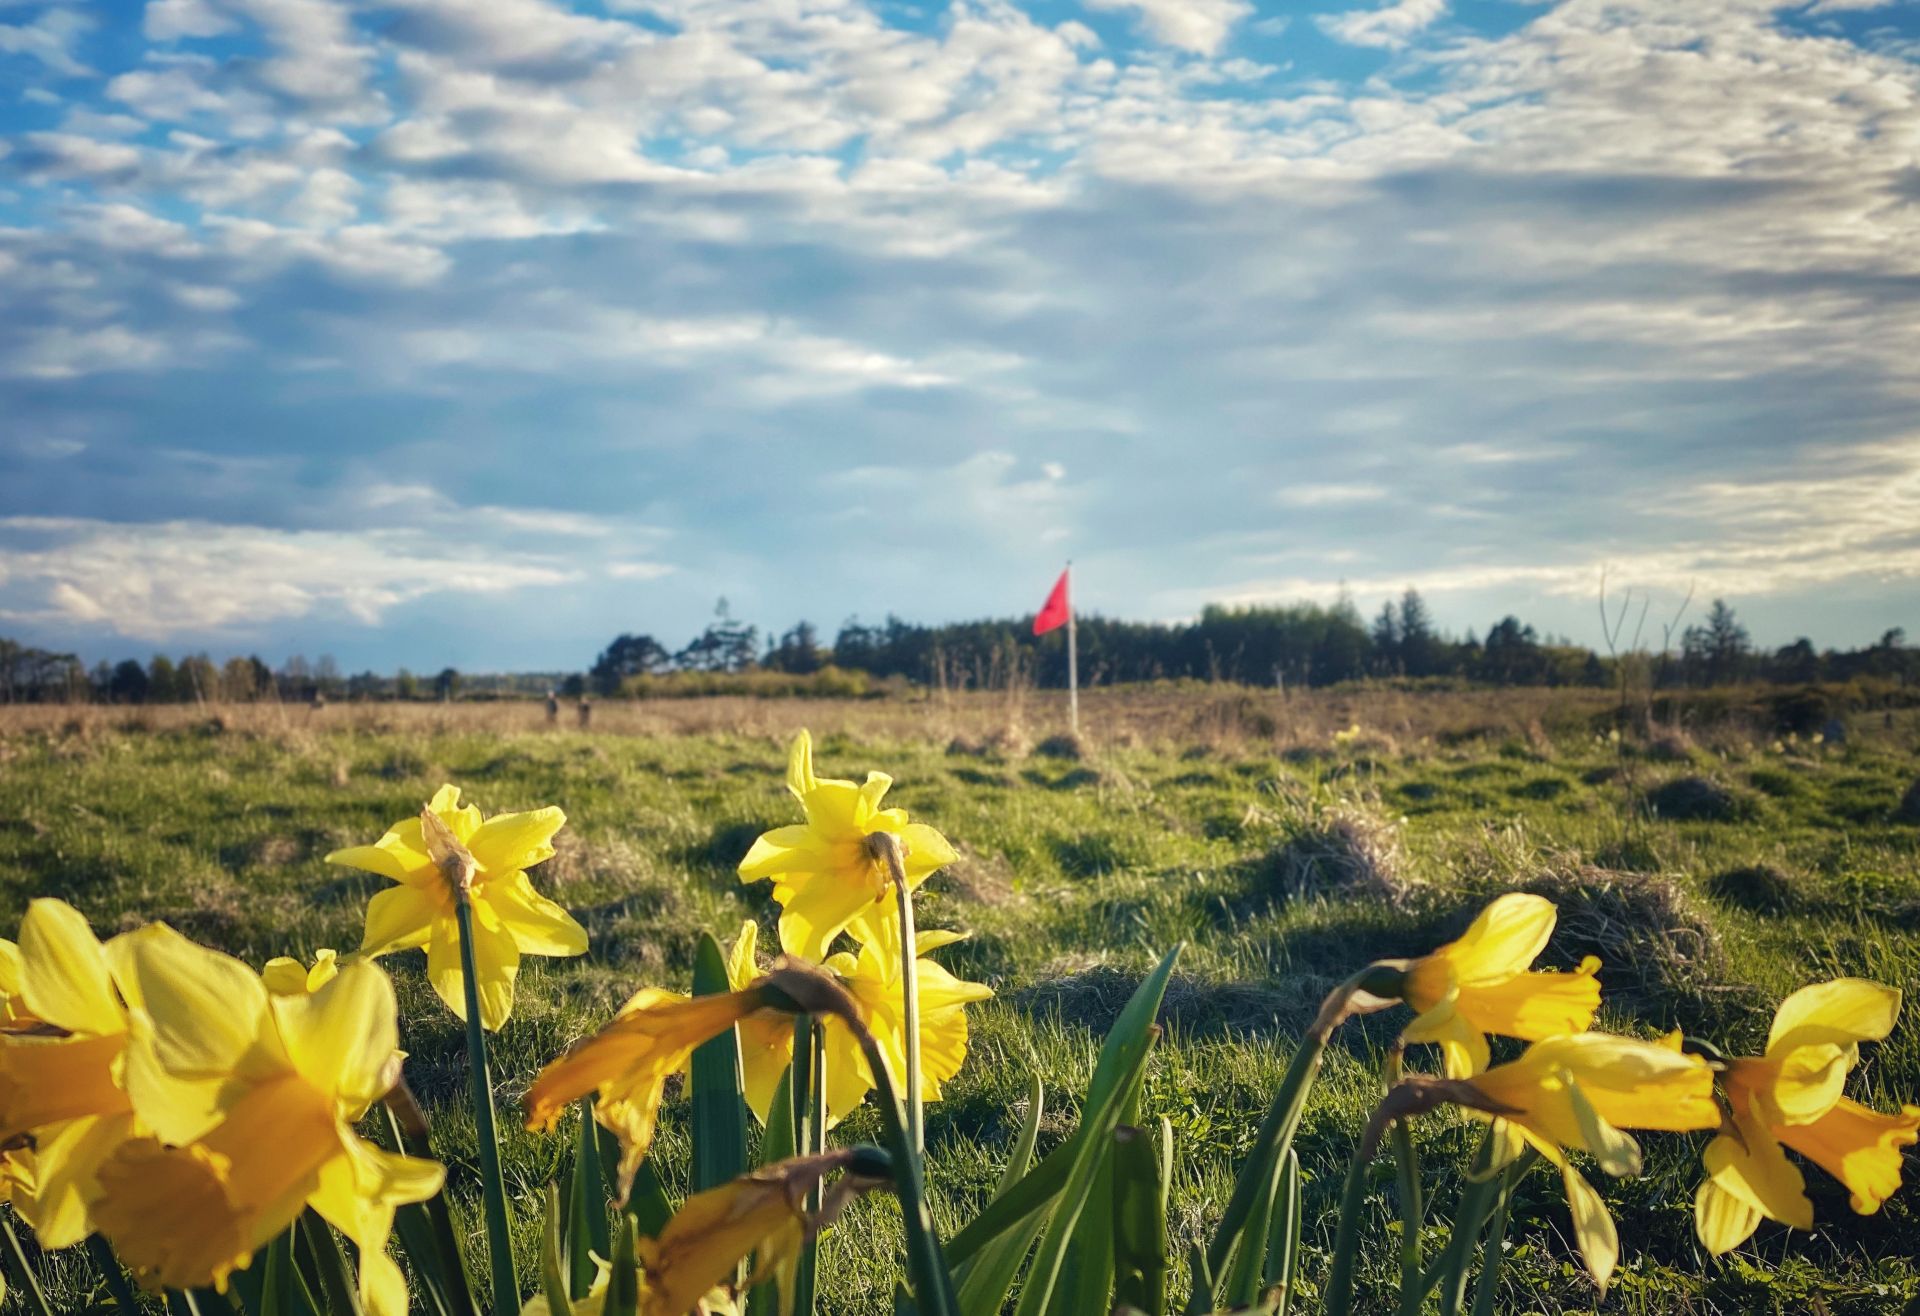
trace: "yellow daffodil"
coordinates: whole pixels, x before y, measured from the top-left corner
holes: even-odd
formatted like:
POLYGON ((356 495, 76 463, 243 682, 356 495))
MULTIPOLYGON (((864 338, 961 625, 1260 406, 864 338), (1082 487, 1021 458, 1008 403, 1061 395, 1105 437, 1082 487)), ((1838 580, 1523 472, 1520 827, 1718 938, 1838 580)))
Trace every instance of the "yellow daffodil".
POLYGON ((594 1117, 622 1143, 618 1180, 623 1198, 650 1145, 668 1078, 686 1067, 694 1050, 702 1043, 762 1011, 791 1023, 792 1015, 769 1011, 763 994, 758 989, 691 997, 658 988, 644 988, 633 996, 609 1024, 542 1069, 526 1095, 527 1127, 538 1130, 554 1128, 567 1105, 591 1093, 597 1094, 594 1117))
MULTIPOLYGON (((964 934, 948 931, 922 931, 915 938, 921 1056, 920 1086, 923 1103, 940 1100, 941 1085, 959 1072, 969 1045, 965 1005, 990 998, 994 992, 983 984, 964 982, 927 956, 936 949, 962 939, 964 934)), ((824 967, 837 976, 864 1011, 866 1021, 896 1078, 906 1073, 900 921, 894 917, 875 921, 875 939, 862 945, 857 954, 843 952, 830 957, 824 967)), ((824 1022, 827 1108, 830 1120, 838 1121, 850 1113, 874 1085, 874 1075, 851 1028, 831 1017, 824 1022)))
MULTIPOLYGON (((509 1017, 518 965, 523 954, 563 957, 583 954, 588 946, 586 932, 562 907, 533 890, 524 870, 553 856, 552 838, 566 820, 557 806, 483 819, 477 807, 461 804, 458 788, 442 785, 428 806, 472 863, 470 893, 478 996, 483 1027, 496 1032, 509 1017)), ((419 817, 396 822, 377 843, 332 852, 326 861, 373 872, 400 885, 375 895, 370 902, 360 955, 375 957, 403 949, 426 949, 429 979, 442 1000, 463 1021, 466 1015, 455 893, 436 861, 419 817)))
POLYGON ((1473 1089, 1485 1103, 1479 1113, 1495 1115, 1503 1162, 1530 1144, 1560 1170, 1572 1213, 1577 1244, 1597 1285, 1604 1291, 1619 1255, 1618 1233, 1601 1197, 1566 1157, 1568 1149, 1589 1152, 1607 1174, 1618 1176, 1640 1173, 1641 1149, 1622 1129, 1682 1131, 1716 1127, 1720 1117, 1712 1095, 1713 1074, 1704 1060, 1659 1044, 1595 1033, 1583 1033, 1537 1041, 1518 1059, 1464 1080, 1459 1086, 1473 1089))
POLYGON ((637 1254, 643 1274, 640 1316, 685 1316, 730 1277, 742 1257, 754 1258, 749 1285, 769 1277, 782 1262, 798 1253, 806 1235, 805 1194, 830 1166, 843 1162, 845 1152, 779 1162, 688 1198, 657 1237, 639 1240, 637 1254))
POLYGON ((261 978, 269 991, 276 995, 298 995, 311 993, 333 980, 340 968, 337 952, 333 949, 323 948, 317 951, 313 965, 309 968, 296 958, 283 956, 271 959, 262 967, 261 978))
POLYGON ((1783 1143, 1846 1184, 1856 1213, 1871 1214, 1901 1185, 1902 1148, 1920 1141, 1920 1106, 1906 1105, 1899 1114, 1883 1114, 1843 1096, 1844 1083, 1858 1059, 1858 1043, 1884 1039, 1893 1029, 1903 998, 1898 990, 1862 979, 1839 979, 1803 988, 1786 998, 1776 1012, 1764 1057, 1731 1060, 1723 1080, 1731 1125, 1710 1143, 1703 1158, 1708 1174, 1696 1194, 1696 1230, 1704 1247, 1719 1255, 1751 1237, 1762 1216, 1801 1230, 1813 1227, 1813 1211, 1800 1170, 1785 1156, 1783 1143))
POLYGON ((866 838, 875 833, 890 833, 901 845, 909 888, 918 887, 930 874, 958 858, 946 839, 929 826, 909 822, 904 809, 879 807, 892 778, 870 771, 864 784, 815 777, 810 736, 803 730, 792 743, 786 785, 805 811, 805 823, 773 829, 759 837, 737 869, 743 882, 773 879, 775 899, 782 905, 781 943, 792 954, 816 963, 825 960, 834 939, 845 929, 864 942, 873 939, 876 916, 886 914, 892 898, 889 867, 875 855, 866 838))
POLYGON ((1466 1077, 1486 1069, 1490 1059, 1486 1033, 1534 1041, 1588 1029, 1599 1006, 1598 958, 1588 956, 1575 973, 1533 972, 1530 967, 1550 941, 1557 917, 1553 903, 1535 894, 1509 893, 1492 900, 1460 938, 1408 965, 1402 999, 1419 1014, 1403 1033, 1405 1041, 1439 1043, 1449 1077, 1466 1077))
POLYGON ((172 1288, 226 1285, 229 1276, 310 1206, 358 1246, 362 1303, 373 1316, 406 1316, 408 1301, 402 1275, 385 1250, 397 1206, 427 1199, 440 1189, 445 1172, 434 1162, 394 1154, 360 1138, 352 1126, 398 1080, 399 1061, 394 993, 385 973, 369 962, 351 964, 311 994, 273 995, 245 964, 187 940, 163 925, 153 925, 115 941, 115 974, 139 1027, 128 1051, 127 1086, 154 1136, 128 1140, 99 1172, 104 1194, 95 1216, 121 1258, 148 1282, 172 1288))
MULTIPOLYGON (((740 1306, 732 1283, 736 1266, 749 1256, 753 1262, 746 1287, 766 1281, 797 1255, 809 1232, 833 1217, 849 1198, 881 1183, 850 1172, 831 1188, 819 1219, 809 1219, 804 1202, 811 1189, 834 1171, 847 1168, 859 1153, 844 1148, 818 1155, 782 1160, 688 1198, 657 1236, 637 1240, 639 1316, 737 1316, 740 1306)), ((576 1316, 601 1316, 611 1276, 604 1264, 588 1296, 572 1303, 576 1316)), ((551 1316, 544 1297, 531 1300, 522 1310, 522 1316, 551 1316)))
POLYGON ((31 902, 20 926, 16 1007, 35 1022, 0 1032, 0 1144, 29 1143, 34 1147, 34 1191, 31 1207, 23 1211, 44 1249, 61 1248, 83 1240, 96 1227, 92 1216, 101 1195, 99 1167, 137 1129, 133 1105, 120 1080, 128 1039, 128 1016, 115 992, 107 954, 79 913, 62 901, 42 898, 31 902))
MULTIPOLYGON (((792 1017, 776 1011, 763 1011, 746 1016, 737 1022, 744 1096, 755 1117, 764 1125, 780 1082, 791 1067, 794 1033, 792 1017)), ((746 920, 728 956, 729 985, 734 992, 746 991, 763 973, 756 965, 757 925, 746 920)))

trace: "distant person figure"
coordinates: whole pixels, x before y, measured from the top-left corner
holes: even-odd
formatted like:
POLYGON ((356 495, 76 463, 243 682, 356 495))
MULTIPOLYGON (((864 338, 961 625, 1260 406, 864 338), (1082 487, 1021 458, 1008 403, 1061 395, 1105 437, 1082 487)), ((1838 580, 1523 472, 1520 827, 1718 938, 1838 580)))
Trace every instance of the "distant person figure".
POLYGON ((326 706, 326 699, 324 694, 317 686, 310 692, 309 703, 310 712, 315 713, 323 711, 326 706))
POLYGON ((546 702, 547 722, 550 727, 557 726, 560 705, 556 694, 553 690, 549 690, 546 695, 546 702))
POLYGON ((578 726, 583 731, 589 729, 593 711, 591 702, 587 697, 582 696, 577 706, 578 726))

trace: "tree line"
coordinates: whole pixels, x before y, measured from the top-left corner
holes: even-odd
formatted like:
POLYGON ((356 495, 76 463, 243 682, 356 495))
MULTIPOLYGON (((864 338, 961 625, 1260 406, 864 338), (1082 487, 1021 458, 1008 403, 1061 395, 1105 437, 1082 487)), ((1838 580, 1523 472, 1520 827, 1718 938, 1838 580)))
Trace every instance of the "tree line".
MULTIPOLYGON (((1209 606, 1192 622, 1158 623, 1085 616, 1076 619, 1081 682, 1089 685, 1188 680, 1271 686, 1320 686, 1365 679, 1449 680, 1497 685, 1607 686, 1616 680, 1618 661, 1506 615, 1479 634, 1451 635, 1439 629, 1419 591, 1410 588, 1368 621, 1346 596, 1333 604, 1209 606)), ((676 651, 641 631, 621 634, 599 654, 584 683, 605 695, 631 690, 636 682, 683 672, 812 674, 831 669, 957 688, 999 688, 1018 683, 1055 687, 1066 684, 1064 632, 1033 637, 1030 616, 930 625, 914 624, 890 615, 882 624, 845 621, 829 645, 811 622, 763 639, 757 629, 734 620, 723 599, 712 625, 676 651)), ((1701 624, 1686 628, 1671 651, 1651 656, 1652 680, 1662 686, 1710 686, 1751 681, 1812 682, 1870 676, 1920 681, 1920 650, 1907 649, 1903 632, 1893 628, 1867 649, 1819 651, 1805 637, 1772 651, 1757 647, 1726 601, 1715 600, 1701 624)))
MULTIPOLYGON (((363 699, 617 695, 671 689, 675 681, 708 689, 724 678, 764 672, 820 681, 824 690, 845 690, 845 674, 948 688, 1057 687, 1066 684, 1064 632, 1034 638, 1029 616, 923 626, 892 616, 876 625, 849 618, 829 642, 805 620, 777 635, 737 620, 724 598, 706 628, 675 649, 638 630, 616 636, 585 672, 472 675, 448 667, 432 675, 343 673, 331 657, 291 657, 274 669, 258 656, 234 656, 217 665, 207 653, 85 665, 76 657, 0 639, 0 702, 79 701, 126 703, 363 699)), ((1540 686, 1608 686, 1618 678, 1618 660, 1504 615, 1480 634, 1450 635, 1437 627, 1420 593, 1411 588, 1368 621, 1345 596, 1333 604, 1209 606, 1192 622, 1155 623, 1086 616, 1077 619, 1080 680, 1088 685, 1170 681, 1224 682, 1285 688, 1374 679, 1540 686)), ((1715 599, 1702 621, 1681 631, 1677 645, 1643 658, 1652 684, 1663 687, 1842 681, 1864 676, 1920 683, 1920 655, 1896 628, 1865 648, 1819 650, 1805 637, 1771 651, 1755 645, 1730 605, 1715 599)))

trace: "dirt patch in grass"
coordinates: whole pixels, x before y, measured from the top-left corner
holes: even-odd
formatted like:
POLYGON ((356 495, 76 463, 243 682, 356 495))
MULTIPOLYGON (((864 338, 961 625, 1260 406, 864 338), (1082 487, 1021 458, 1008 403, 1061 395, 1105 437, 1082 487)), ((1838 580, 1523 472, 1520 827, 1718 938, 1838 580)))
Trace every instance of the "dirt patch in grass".
POLYGON ((997 908, 1022 899, 1015 886, 1013 867, 1000 853, 977 854, 963 851, 959 862, 944 870, 940 880, 956 898, 974 904, 997 908))

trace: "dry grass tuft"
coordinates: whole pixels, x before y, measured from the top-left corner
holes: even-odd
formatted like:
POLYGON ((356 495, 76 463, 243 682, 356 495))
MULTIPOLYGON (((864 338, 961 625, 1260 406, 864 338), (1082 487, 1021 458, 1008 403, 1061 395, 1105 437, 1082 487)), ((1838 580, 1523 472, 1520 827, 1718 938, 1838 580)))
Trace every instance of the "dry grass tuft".
POLYGON ((1089 747, 1081 737, 1065 733, 1057 733, 1043 739, 1034 745, 1031 752, 1034 756, 1073 761, 1083 761, 1088 757, 1089 747))
POLYGON ((1476 893, 1483 901, 1510 889, 1540 895, 1554 902, 1559 917, 1545 959, 1549 964, 1572 965, 1588 954, 1602 960, 1600 978, 1609 1006, 1629 1013, 1658 1017, 1669 1016, 1674 1006, 1717 990, 1726 965, 1723 947, 1706 911, 1698 905, 1678 879, 1670 875, 1612 869, 1560 857, 1536 858, 1532 873, 1514 878, 1491 875, 1476 893))
POLYGON ((1285 838, 1269 857, 1266 884, 1271 895, 1283 899, 1327 897, 1380 899, 1400 905, 1412 885, 1405 875, 1407 859, 1396 824, 1356 802, 1341 802, 1330 805, 1312 806, 1284 822, 1285 838))
POLYGON ((1894 811, 1893 818, 1897 822, 1920 823, 1920 778, 1917 778, 1906 791, 1901 802, 1894 811))
POLYGON ((1709 893, 1726 903, 1756 914, 1778 916, 1794 912, 1804 903, 1798 882, 1783 871, 1769 865, 1761 864, 1730 869, 1708 878, 1706 884, 1709 893))
POLYGON ((1657 762, 1676 763, 1686 763, 1694 760, 1697 748, 1693 739, 1684 729, 1676 726, 1657 726, 1650 729, 1643 748, 1644 757, 1657 762))
POLYGON ((1649 808, 1658 817, 1674 821, 1731 821, 1751 817, 1755 808, 1753 801, 1725 784, 1708 777, 1684 776, 1664 782, 1649 792, 1646 799, 1649 808))

